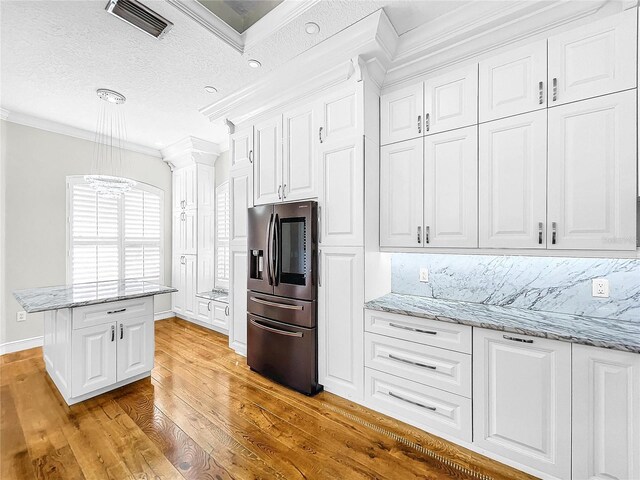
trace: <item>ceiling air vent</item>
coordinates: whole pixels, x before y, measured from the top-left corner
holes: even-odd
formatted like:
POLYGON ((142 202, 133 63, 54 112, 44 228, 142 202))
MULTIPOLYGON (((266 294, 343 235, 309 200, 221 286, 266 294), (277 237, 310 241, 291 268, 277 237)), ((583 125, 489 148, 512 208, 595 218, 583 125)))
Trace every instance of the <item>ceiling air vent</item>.
POLYGON ((105 9, 108 12, 130 24, 144 32, 156 38, 160 38, 168 31, 172 28, 173 24, 155 12, 139 2, 135 0, 110 0, 105 9))

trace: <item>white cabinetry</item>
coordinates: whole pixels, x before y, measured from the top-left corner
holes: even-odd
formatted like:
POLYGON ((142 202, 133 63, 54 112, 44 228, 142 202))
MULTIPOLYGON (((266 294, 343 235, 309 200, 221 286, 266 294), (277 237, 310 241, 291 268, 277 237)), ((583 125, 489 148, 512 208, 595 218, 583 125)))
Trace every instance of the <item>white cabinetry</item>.
POLYGON ((477 126, 473 126, 425 137, 424 154, 424 222, 423 243, 424 247, 477 247, 477 202, 478 174, 477 151, 477 126))
POLYGON ((545 85, 547 74, 547 41, 543 40, 520 48, 514 49, 480 62, 479 67, 479 120, 483 122, 544 108, 548 105, 545 85))
POLYGON ((155 341, 154 343, 154 324, 149 317, 126 318, 117 323, 116 333, 117 339, 116 345, 117 355, 117 380, 121 381, 135 376, 151 370, 153 366, 155 341))
POLYGON ((278 116, 254 125, 254 149, 255 153, 253 163, 254 169, 253 173, 254 199, 256 205, 274 203, 282 200, 282 115, 278 116))
POLYGON ((552 37, 548 41, 549 63, 549 105, 556 105, 624 90, 636 87, 637 37, 636 10, 631 8, 626 11, 552 37))
POLYGON ((421 245, 421 233, 423 222, 423 138, 419 138, 380 147, 380 246, 408 247, 421 245))
POLYGON ((215 330, 228 335, 229 323, 229 305, 224 302, 206 299, 208 298, 196 297, 196 310, 197 320, 211 327, 215 330))
POLYGON ((283 123, 282 194, 283 199, 288 201, 301 200, 317 197, 315 151, 319 140, 316 136, 316 132, 314 104, 307 104, 287 111, 283 115, 283 123))
POLYGON ((197 224, 197 210, 181 210, 173 212, 173 227, 172 231, 173 239, 173 251, 179 253, 193 255, 197 254, 197 224))
POLYGON ((74 397, 80 396, 87 393, 116 383, 116 361, 115 324, 111 322, 104 324, 91 326, 73 331, 71 341, 73 361, 71 371, 71 392, 74 397))
POLYGON ((247 209, 253 206, 253 174, 251 166, 231 170, 230 175, 230 228, 231 232, 230 239, 230 245, 246 245, 248 229, 248 224, 247 209))
POLYGON ((547 112, 542 110, 481 124, 479 128, 479 246, 486 248, 546 248, 547 155, 547 112))
POLYGON ((558 249, 635 250, 637 182, 636 128, 636 91, 627 91, 549 109, 548 213, 547 248, 558 249))
POLYGON ((196 267, 196 256, 192 255, 174 255, 173 260, 173 272, 172 285, 179 290, 173 294, 173 311, 180 315, 188 317, 195 317, 196 307, 197 270, 196 267))
POLYGON ((474 328, 473 349, 473 406, 474 444, 488 451, 559 478, 571 478, 571 344, 540 338, 474 328))
POLYGON ((380 142, 383 145, 419 137, 423 135, 423 84, 420 83, 380 96, 380 133, 381 137, 380 142))
POLYGON ((427 135, 476 124, 478 123, 478 68, 475 64, 469 67, 426 80, 424 84, 424 124, 423 131, 427 135))
POLYGON ((174 170, 172 178, 173 198, 172 206, 174 210, 181 209, 188 209, 195 208, 197 201, 197 169, 195 165, 185 167, 174 170))
POLYGON ((253 126, 246 127, 248 128, 239 129, 230 135, 230 151, 231 167, 237 168, 250 166, 253 160, 253 126))
POLYGON ((640 355, 636 354, 580 345, 573 345, 572 357, 573 367, 572 385, 573 389, 573 479, 623 480, 640 478, 640 355))
POLYGON ((231 279, 229 297, 230 314, 229 331, 229 345, 238 353, 246 356, 247 340, 247 272, 248 268, 247 259, 247 253, 246 247, 231 247, 230 260, 230 265, 231 279))

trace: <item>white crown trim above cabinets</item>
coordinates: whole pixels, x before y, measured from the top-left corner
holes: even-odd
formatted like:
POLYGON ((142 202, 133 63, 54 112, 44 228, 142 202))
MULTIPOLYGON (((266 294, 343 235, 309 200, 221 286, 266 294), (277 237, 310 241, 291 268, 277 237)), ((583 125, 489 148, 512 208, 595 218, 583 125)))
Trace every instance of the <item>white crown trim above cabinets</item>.
POLYGON ((179 168, 194 164, 203 164, 213 166, 221 152, 220 145, 196 137, 188 136, 168 146, 161 150, 163 160, 169 164, 172 169, 179 168))

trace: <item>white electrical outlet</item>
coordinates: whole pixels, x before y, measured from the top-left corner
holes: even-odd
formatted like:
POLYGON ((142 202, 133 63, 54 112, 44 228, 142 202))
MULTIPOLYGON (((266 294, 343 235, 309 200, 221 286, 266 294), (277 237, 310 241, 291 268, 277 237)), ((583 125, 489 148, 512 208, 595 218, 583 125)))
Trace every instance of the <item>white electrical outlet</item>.
POLYGON ((16 320, 17 322, 21 322, 26 321, 26 311, 18 311, 16 315, 16 320))
POLYGON ((427 268, 423 267, 421 269, 420 267, 419 280, 421 282, 428 282, 429 280, 429 273, 427 268))
POLYGON ((597 279, 592 279, 592 296, 596 297, 609 298, 609 280, 602 278, 597 279))

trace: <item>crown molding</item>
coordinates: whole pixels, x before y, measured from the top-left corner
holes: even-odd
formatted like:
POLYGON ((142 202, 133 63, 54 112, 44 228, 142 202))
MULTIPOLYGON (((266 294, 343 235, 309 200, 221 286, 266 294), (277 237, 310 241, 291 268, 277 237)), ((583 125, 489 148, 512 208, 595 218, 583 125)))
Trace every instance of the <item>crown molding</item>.
MULTIPOLYGON (((86 130, 46 119, 18 112, 2 109, 3 119, 9 122, 18 124, 80 139, 96 142, 96 133, 91 131, 86 130)), ((158 158, 162 158, 161 152, 157 149, 126 141, 124 141, 121 146, 126 150, 147 155, 158 158)))
POLYGON ((163 160, 169 164, 172 168, 178 168, 194 164, 203 164, 213 166, 221 151, 219 144, 211 142, 192 136, 188 136, 166 147, 161 150, 163 160))
POLYGON ((196 0, 166 0, 173 6, 222 40, 241 54, 270 36, 301 15, 321 0, 285 0, 241 34, 196 0))
POLYGON ((213 103, 198 110, 213 122, 222 119, 226 119, 238 125, 265 112, 288 105, 349 79, 354 72, 353 58, 360 57, 365 63, 377 65, 370 69, 370 74, 381 86, 387 66, 391 63, 396 46, 397 36, 386 14, 380 9, 355 24, 309 49, 305 54, 296 57, 281 67, 266 74, 260 80, 240 89, 213 103))

